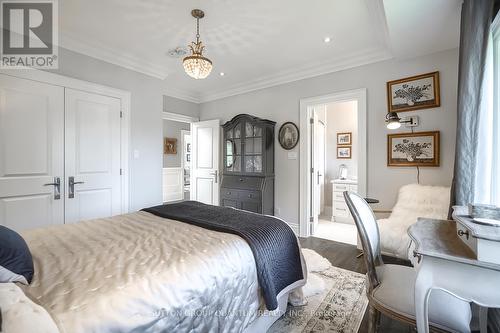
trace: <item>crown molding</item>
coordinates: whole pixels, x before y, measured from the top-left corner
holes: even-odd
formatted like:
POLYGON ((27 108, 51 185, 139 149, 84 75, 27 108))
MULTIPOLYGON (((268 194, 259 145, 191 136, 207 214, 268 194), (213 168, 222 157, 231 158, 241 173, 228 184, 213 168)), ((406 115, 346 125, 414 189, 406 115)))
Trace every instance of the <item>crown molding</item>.
POLYGON ((373 13, 369 17, 374 28, 373 30, 378 41, 392 54, 393 54, 392 46, 385 11, 383 0, 364 0, 364 1, 369 13, 373 13))
POLYGON ((327 62, 319 62, 315 64, 297 68, 293 70, 285 71, 233 86, 232 88, 206 93, 200 95, 199 103, 203 103, 232 96, 283 84, 323 75, 385 60, 392 58, 391 54, 387 48, 378 48, 355 54, 349 54, 342 57, 331 60, 327 62))
POLYGON ((200 100, 200 95, 197 93, 193 91, 184 89, 176 88, 167 86, 164 90, 165 90, 164 95, 175 98, 194 103, 198 104, 201 103, 200 100))
POLYGON ((60 46, 66 49, 86 55, 112 64, 156 78, 163 80, 168 76, 168 69, 164 66, 156 65, 158 64, 147 63, 143 60, 137 57, 125 54, 117 51, 106 45, 97 45, 97 43, 92 43, 84 42, 71 34, 66 32, 60 32, 60 46))

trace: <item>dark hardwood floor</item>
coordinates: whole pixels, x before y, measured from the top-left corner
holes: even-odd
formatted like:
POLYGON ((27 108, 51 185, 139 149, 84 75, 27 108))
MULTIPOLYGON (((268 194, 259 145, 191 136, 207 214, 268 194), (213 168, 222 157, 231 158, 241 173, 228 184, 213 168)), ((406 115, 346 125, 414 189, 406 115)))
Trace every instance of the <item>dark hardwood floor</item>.
MULTIPOLYGON (((366 270, 363 258, 356 258, 360 251, 355 247, 356 246, 313 237, 308 238, 301 238, 300 241, 302 247, 311 249, 329 260, 333 266, 364 274, 366 274, 366 270)), ((412 332, 409 326, 396 321, 382 315, 381 322, 378 332, 389 333, 412 332)), ((383 256, 384 263, 409 265, 409 262, 390 257, 383 256)), ((367 309, 358 333, 363 333, 368 332, 368 309, 367 309)))

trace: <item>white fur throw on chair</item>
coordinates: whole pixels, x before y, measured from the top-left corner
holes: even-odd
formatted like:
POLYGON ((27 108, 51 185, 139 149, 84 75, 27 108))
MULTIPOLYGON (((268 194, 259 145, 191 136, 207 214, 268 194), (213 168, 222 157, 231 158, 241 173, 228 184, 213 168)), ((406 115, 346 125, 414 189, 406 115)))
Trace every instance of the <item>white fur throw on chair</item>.
POLYGON ((378 224, 381 238, 381 250, 383 254, 394 256, 404 259, 408 259, 408 251, 410 239, 406 231, 410 225, 415 223, 418 217, 422 217, 438 219, 447 219, 448 212, 450 201, 450 188, 438 186, 426 186, 415 184, 409 184, 400 188, 396 205, 395 205, 389 218, 378 220, 378 224))

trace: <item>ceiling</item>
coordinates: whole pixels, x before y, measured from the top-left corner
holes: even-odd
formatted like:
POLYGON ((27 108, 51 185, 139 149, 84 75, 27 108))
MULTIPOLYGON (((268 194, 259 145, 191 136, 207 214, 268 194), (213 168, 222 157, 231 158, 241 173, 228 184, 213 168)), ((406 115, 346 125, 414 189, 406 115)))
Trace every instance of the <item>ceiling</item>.
POLYGON ((60 42, 62 47, 164 80, 167 94, 195 102, 203 102, 297 80, 395 57, 410 57, 458 47, 460 0, 258 0, 84 0, 60 0, 60 42), (213 73, 206 80, 195 80, 184 74, 181 59, 169 57, 168 51, 180 46, 187 46, 195 37, 195 21, 190 14, 192 8, 202 8, 207 16, 199 22, 201 38, 206 46, 206 54, 214 63, 213 73), (324 43, 325 37, 331 37, 331 43, 324 43))

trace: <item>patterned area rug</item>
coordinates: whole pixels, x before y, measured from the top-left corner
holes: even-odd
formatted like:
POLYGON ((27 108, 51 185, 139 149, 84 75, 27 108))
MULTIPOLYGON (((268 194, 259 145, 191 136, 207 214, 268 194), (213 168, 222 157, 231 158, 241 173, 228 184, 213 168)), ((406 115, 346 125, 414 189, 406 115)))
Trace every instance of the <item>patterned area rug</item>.
POLYGON ((318 294, 307 297, 308 304, 301 307, 295 307, 289 306, 284 316, 274 323, 268 331, 270 333, 301 332, 305 333, 314 332, 340 332, 344 333, 357 332, 362 321, 368 302, 365 289, 365 275, 331 266, 330 268, 321 272, 308 273, 309 278, 313 275, 321 278, 324 282, 326 288, 318 294))

